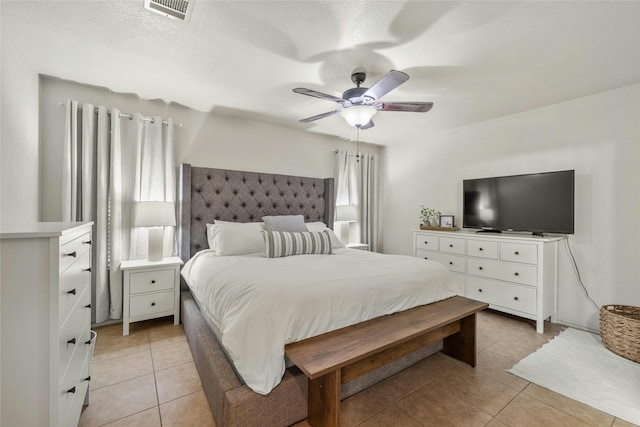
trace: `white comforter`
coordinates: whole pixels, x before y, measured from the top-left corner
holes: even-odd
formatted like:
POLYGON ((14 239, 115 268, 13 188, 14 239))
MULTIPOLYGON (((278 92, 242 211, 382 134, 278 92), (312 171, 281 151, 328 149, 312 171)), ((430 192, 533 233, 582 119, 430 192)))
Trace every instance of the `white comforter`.
POLYGON ((280 258, 267 258, 260 256, 216 256, 209 250, 199 252, 183 267, 182 274, 204 313, 221 331, 221 340, 237 370, 247 385, 257 393, 267 394, 280 382, 285 370, 284 345, 296 341, 376 317, 444 299, 456 294, 455 278, 439 263, 408 256, 386 255, 351 249, 337 249, 335 255, 303 255, 280 258))

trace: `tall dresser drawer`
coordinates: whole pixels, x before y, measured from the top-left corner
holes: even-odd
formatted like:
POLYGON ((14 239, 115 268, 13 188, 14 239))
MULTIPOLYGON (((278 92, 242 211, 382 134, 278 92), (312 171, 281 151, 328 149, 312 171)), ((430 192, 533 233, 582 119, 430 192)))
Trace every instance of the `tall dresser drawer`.
POLYGON ((145 272, 132 273, 130 279, 130 293, 133 294, 170 289, 174 289, 174 281, 175 269, 167 269, 165 270, 161 270, 145 272))
MULTIPOLYGON (((76 303, 86 288, 90 287, 91 277, 91 259, 90 252, 85 252, 81 257, 70 265, 61 275, 59 285, 60 292, 59 299, 59 324, 61 327, 70 314, 72 308, 76 303)), ((89 300, 86 304, 90 304, 89 300)))
POLYGON ((417 256, 426 259, 436 261, 444 265, 448 269, 455 272, 464 273, 466 269, 465 264, 465 258, 462 256, 447 254, 440 252, 418 250, 417 252, 417 256))
POLYGON ((469 298, 489 303, 531 315, 536 315, 536 288, 525 286, 521 286, 493 280, 474 277, 467 277, 465 288, 465 296, 469 298))
POLYGON ((494 241, 474 240, 469 240, 467 243, 467 253, 469 256, 485 258, 492 259, 498 259, 498 243, 494 241))
POLYGON ((489 278, 513 282, 528 285, 535 286, 537 282, 537 267, 533 265, 505 262, 485 259, 467 258, 467 270, 468 274, 489 278))
POLYGON ((87 233, 75 239, 65 243, 60 246, 60 272, 63 272, 72 264, 91 249, 91 233, 87 233))
POLYGON ((174 307, 174 290, 170 291, 139 295, 130 297, 130 312, 129 316, 132 317, 151 315, 167 311, 173 311, 174 307))
POLYGON ((538 263, 537 254, 537 245, 514 243, 500 243, 500 258, 501 260, 534 264, 538 263))
POLYGON ((62 327, 59 334, 59 371, 62 375, 66 373, 73 355, 77 348, 85 346, 85 343, 90 340, 91 309, 85 306, 90 305, 91 299, 90 289, 86 287, 83 293, 79 297, 78 303, 73 307, 67 320, 62 327))
POLYGON ((456 238, 448 238, 440 237, 439 242, 439 247, 441 252, 451 253, 454 254, 463 255, 466 253, 465 246, 465 240, 456 238))

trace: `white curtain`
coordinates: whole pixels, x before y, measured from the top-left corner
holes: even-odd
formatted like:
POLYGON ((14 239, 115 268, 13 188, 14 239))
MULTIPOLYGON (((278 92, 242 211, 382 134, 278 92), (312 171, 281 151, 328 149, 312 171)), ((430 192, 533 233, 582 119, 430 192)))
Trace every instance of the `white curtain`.
POLYGON ((356 236, 357 241, 361 243, 367 243, 372 251, 377 251, 377 213, 378 209, 377 186, 377 156, 366 154, 355 154, 341 148, 336 155, 335 172, 334 176, 335 180, 336 206, 345 205, 356 205, 358 214, 358 221, 350 227, 350 233, 356 236))
MULTIPOLYGON (((134 202, 140 200, 154 200, 175 202, 175 188, 176 184, 173 147, 173 124, 171 120, 163 127, 161 117, 155 117, 152 122, 142 119, 141 115, 136 113, 132 120, 122 120, 118 109, 112 109, 109 115, 106 107, 87 104, 82 105, 82 120, 78 120, 78 102, 69 100, 66 104, 66 113, 62 186, 62 221, 94 221, 93 254, 94 282, 92 292, 93 321, 99 323, 109 319, 118 319, 122 317, 122 274, 119 267, 122 260, 147 257, 147 245, 141 243, 141 238, 145 243, 147 237, 132 227, 132 214, 134 202)), ((174 227, 166 227, 165 238, 165 255, 170 256, 177 252, 174 227)))

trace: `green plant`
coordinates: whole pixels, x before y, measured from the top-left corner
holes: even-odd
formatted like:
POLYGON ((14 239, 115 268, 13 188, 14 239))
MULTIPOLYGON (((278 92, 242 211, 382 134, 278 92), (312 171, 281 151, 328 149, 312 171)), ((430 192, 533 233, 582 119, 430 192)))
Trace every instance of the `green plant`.
POLYGON ((422 224, 429 224, 433 221, 439 222, 438 221, 441 214, 441 212, 437 210, 429 208, 425 208, 423 204, 421 207, 420 218, 420 220, 422 224))

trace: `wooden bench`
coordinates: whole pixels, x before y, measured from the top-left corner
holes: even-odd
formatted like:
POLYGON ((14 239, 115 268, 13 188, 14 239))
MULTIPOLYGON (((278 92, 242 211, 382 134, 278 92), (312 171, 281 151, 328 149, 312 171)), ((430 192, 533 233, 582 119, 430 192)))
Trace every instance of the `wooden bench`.
POLYGON ((313 427, 327 427, 338 426, 340 398, 340 385, 443 338, 443 353, 476 367, 476 313, 487 308, 488 304, 458 296, 441 301, 374 319, 286 345, 285 354, 308 376, 308 422, 313 427))

